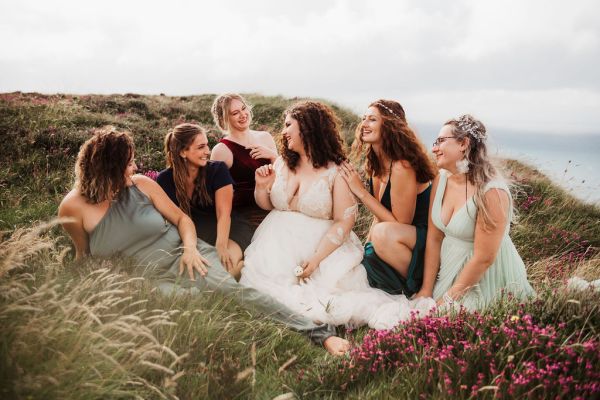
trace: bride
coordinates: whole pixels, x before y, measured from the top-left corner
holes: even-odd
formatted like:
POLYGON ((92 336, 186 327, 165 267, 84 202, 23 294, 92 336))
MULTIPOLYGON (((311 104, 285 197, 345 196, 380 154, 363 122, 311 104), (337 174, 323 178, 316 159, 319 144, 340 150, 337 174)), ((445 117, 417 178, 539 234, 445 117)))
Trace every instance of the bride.
POLYGON ((388 329, 410 317, 410 313, 416 309, 426 313, 434 303, 432 299, 408 300, 404 295, 391 295, 369 286, 365 270, 361 264, 363 254, 361 242, 352 230, 357 214, 357 205, 347 184, 337 169, 345 159, 338 120, 330 108, 320 102, 306 101, 293 105, 286 111, 282 142, 282 154, 274 163, 259 168, 256 172, 255 198, 258 205, 267 210, 272 210, 257 230, 250 245, 245 252, 245 264, 240 282, 270 294, 295 311, 315 321, 351 326, 367 325, 377 329, 388 329))

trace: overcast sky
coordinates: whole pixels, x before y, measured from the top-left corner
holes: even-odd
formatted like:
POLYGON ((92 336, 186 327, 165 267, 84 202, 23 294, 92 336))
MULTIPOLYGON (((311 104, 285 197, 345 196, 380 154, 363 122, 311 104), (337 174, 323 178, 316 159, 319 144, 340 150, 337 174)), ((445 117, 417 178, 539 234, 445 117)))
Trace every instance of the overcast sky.
POLYGON ((475 1, 370 1, 284 0, 210 1, 46 1, 2 0, 0 7, 0 92, 25 91, 76 93, 129 93, 180 95, 227 92, 256 92, 269 95, 324 97, 361 113, 370 102, 378 98, 392 98, 404 104, 410 121, 438 125, 450 117, 470 111, 490 126, 518 131, 553 133, 600 133, 600 2, 593 0, 475 1))

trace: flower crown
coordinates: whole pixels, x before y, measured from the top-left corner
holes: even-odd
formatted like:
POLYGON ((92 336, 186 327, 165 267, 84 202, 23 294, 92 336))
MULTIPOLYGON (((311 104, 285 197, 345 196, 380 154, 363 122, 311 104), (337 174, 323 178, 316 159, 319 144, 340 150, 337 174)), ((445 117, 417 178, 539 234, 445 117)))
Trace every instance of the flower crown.
POLYGON ((473 138, 478 142, 483 142, 487 137, 485 129, 481 125, 476 119, 469 115, 463 115, 457 119, 457 125, 460 130, 466 133, 473 138))
POLYGON ((380 102, 377 102, 374 104, 383 108, 388 111, 391 115, 397 118, 398 118, 402 119, 390 108, 384 104, 380 102))

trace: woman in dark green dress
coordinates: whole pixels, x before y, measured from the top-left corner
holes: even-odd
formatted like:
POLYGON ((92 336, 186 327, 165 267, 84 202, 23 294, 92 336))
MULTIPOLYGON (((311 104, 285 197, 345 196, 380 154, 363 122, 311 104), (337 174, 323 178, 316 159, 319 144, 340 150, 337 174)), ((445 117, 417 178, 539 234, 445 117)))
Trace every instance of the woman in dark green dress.
POLYGON ((186 288, 193 289, 192 293, 200 294, 205 291, 219 291, 235 298, 245 307, 266 314, 270 317, 306 334, 316 343, 322 343, 331 354, 343 354, 349 346, 348 342, 334 335, 334 328, 325 324, 318 325, 294 313, 272 297, 239 284, 227 272, 221 263, 216 248, 197 239, 193 221, 175 205, 156 182, 142 175, 134 175, 135 169, 133 142, 127 133, 116 131, 112 128, 103 128, 81 146, 76 165, 76 183, 74 189, 67 194, 59 206, 59 216, 69 218, 63 225, 75 245, 77 259, 87 255, 109 257, 119 254, 132 258, 136 263, 138 274, 153 280, 164 293, 176 293, 186 288))
POLYGON ((360 156, 365 148, 365 169, 369 177, 369 189, 365 188, 359 175, 349 163, 342 164, 341 172, 355 195, 372 213, 374 218, 369 234, 362 263, 366 270, 370 285, 392 294, 403 294, 410 296, 417 292, 422 284, 424 255, 426 238, 431 183, 437 172, 424 147, 406 121, 404 110, 398 102, 390 100, 377 100, 370 105, 357 129, 354 145, 356 153, 360 156))

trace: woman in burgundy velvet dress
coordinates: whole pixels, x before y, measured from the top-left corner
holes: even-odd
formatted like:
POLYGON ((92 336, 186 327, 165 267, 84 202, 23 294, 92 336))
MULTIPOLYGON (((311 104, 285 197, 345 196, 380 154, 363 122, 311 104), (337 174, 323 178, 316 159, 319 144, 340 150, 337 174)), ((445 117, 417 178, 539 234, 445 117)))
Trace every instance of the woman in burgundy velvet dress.
POLYGON ((223 94, 216 98, 211 109, 215 122, 224 135, 220 141, 212 150, 211 159, 225 162, 234 181, 234 188, 233 209, 239 214, 245 217, 254 230, 262 221, 268 212, 258 207, 254 199, 255 179, 255 170, 262 165, 273 163, 278 154, 272 135, 268 132, 251 130, 250 126, 252 119, 251 107, 240 94, 223 94))

